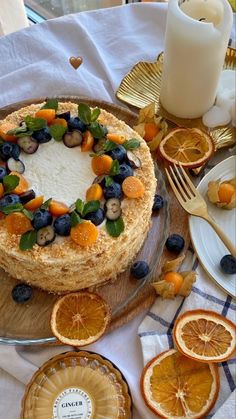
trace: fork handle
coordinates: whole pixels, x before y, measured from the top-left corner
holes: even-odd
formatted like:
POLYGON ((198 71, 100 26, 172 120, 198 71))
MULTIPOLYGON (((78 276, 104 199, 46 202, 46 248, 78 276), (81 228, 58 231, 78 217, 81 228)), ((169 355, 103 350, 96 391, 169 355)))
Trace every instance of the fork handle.
POLYGON ((202 217, 207 221, 208 221, 222 241, 230 252, 231 255, 235 258, 236 258, 236 248, 231 241, 221 229, 213 220, 210 216, 205 216, 207 217, 202 217))

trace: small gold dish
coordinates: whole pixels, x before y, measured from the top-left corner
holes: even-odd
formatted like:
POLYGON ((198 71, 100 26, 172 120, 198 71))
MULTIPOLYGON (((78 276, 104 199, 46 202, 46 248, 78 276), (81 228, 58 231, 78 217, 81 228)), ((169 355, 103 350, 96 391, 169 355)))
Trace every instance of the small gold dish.
POLYGON ((61 419, 66 418, 95 419, 99 418, 120 419, 131 419, 131 400, 128 387, 119 370, 115 367, 109 361, 97 354, 83 351, 77 352, 69 352, 56 356, 47 362, 35 373, 27 387, 25 393, 22 403, 21 419, 61 419))
MULTIPOLYGON (((157 57, 157 61, 153 63, 147 62, 140 62, 135 65, 122 81, 116 93, 116 97, 121 101, 140 109, 146 106, 152 102, 156 102, 156 112, 161 116, 176 125, 185 127, 202 129, 210 133, 215 144, 216 149, 233 145, 236 141, 236 128, 231 126, 217 127, 213 129, 208 129, 202 122, 202 118, 192 119, 184 119, 178 118, 170 114, 162 108, 159 102, 163 62, 163 52, 157 57)), ((236 50, 232 48, 228 47, 225 59, 224 69, 236 70, 236 50)))

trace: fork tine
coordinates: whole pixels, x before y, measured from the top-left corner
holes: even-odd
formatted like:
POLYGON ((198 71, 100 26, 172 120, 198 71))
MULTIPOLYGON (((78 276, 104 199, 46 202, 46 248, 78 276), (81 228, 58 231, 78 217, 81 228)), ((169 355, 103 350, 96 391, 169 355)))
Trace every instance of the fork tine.
POLYGON ((170 184, 173 190, 173 191, 181 205, 184 205, 184 201, 182 197, 178 191, 168 171, 166 167, 165 170, 165 171, 170 184))
POLYGON ((184 189, 189 200, 190 199, 194 197, 194 193, 193 192, 189 187, 189 186, 186 182, 181 173, 179 169, 179 165, 178 167, 175 163, 174 166, 176 173, 176 177, 178 174, 178 178, 182 185, 182 186, 184 189))
POLYGON ((179 165, 181 171, 185 179, 188 184, 190 189, 194 194, 195 196, 199 193, 198 192, 195 187, 194 185, 186 173, 182 166, 183 165, 179 165))
POLYGON ((174 180, 177 186, 179 191, 183 197, 185 201, 189 200, 189 198, 186 193, 184 189, 180 183, 179 180, 172 167, 170 165, 170 169, 172 176, 172 177, 174 180))

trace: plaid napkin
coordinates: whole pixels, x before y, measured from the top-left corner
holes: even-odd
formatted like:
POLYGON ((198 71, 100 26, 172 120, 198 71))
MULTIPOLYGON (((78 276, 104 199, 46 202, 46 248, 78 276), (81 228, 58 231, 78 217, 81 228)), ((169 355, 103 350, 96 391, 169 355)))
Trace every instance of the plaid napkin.
MULTIPOLYGON (((159 296, 149 311, 140 326, 138 331, 141 342, 143 354, 144 365, 151 359, 163 351, 167 350, 174 347, 172 332, 175 321, 179 315, 188 310, 201 309, 211 310, 220 314, 234 322, 236 321, 236 301, 217 286, 213 280, 209 278, 199 263, 196 256, 190 248, 182 265, 181 270, 195 270, 197 274, 197 279, 192 289, 190 296, 186 298, 178 296, 173 300, 162 300, 159 296)), ((229 398, 230 410, 229 419, 235 418, 236 374, 236 357, 227 361, 219 364, 220 372, 220 390, 217 402, 211 413, 207 418, 211 418, 224 402, 225 404, 221 409, 227 411, 225 407, 228 398, 229 398), (234 391, 234 395, 230 397, 234 391)), ((217 418, 223 418, 223 416, 217 414, 217 418)), ((222 160, 222 154, 220 159, 222 160)))

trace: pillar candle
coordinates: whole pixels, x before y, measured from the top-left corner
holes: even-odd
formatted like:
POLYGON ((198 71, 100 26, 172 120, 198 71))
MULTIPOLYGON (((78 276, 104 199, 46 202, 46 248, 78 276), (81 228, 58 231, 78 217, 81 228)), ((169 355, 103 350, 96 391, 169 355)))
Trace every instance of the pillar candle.
POLYGON ((233 15, 232 10, 227 0, 169 0, 166 31, 165 38, 164 59, 160 100, 163 107, 171 114, 181 118, 194 118, 201 117, 214 103, 216 95, 218 83, 224 62, 228 42, 233 22, 233 15))

